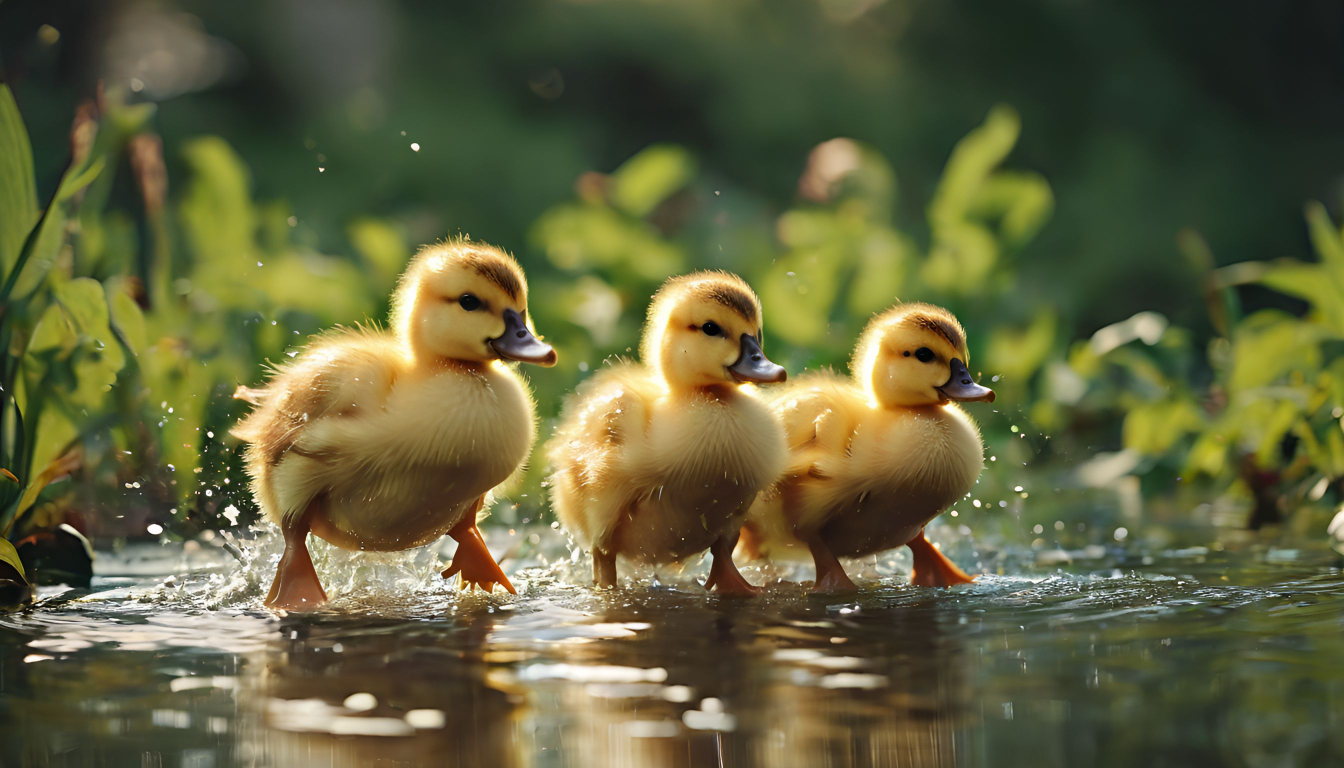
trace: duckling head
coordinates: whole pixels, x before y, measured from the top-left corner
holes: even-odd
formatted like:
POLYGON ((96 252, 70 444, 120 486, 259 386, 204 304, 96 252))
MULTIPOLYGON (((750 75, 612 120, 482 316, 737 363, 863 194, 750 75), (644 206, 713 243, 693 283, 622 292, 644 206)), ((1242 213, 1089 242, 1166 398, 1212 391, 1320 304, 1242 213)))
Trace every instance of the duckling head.
POLYGON ((995 395, 993 391, 976 383, 967 369, 968 355, 964 329, 952 314, 941 308, 927 304, 912 303, 899 305, 873 318, 862 335, 852 367, 856 380, 868 393, 872 401, 885 407, 909 407, 944 404, 950 401, 976 401, 993 402, 995 395))
POLYGON ((646 364, 655 369, 671 389, 680 390, 731 385, 747 382, 780 382, 786 379, 786 370, 767 359, 761 347, 762 328, 760 303, 752 289, 737 276, 722 272, 701 272, 669 279, 653 297, 641 346, 641 357, 646 364))
POLYGON ((527 283, 521 268, 510 255, 494 247, 461 239, 422 248, 403 274, 393 299, 392 326, 414 359, 445 359, 479 363, 497 359, 512 360, 550 366, 557 362, 554 349, 537 338, 527 317, 527 283))

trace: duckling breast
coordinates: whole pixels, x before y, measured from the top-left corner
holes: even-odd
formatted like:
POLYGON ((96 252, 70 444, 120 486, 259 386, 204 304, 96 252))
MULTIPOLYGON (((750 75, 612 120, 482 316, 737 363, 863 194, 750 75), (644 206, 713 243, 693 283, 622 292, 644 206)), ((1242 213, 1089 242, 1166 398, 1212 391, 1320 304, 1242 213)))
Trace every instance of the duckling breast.
POLYGON ((381 412, 336 421, 320 438, 329 443, 337 459, 326 463, 326 528, 341 546, 369 549, 404 549, 433 541, 459 522, 475 500, 505 482, 524 463, 536 433, 531 400, 522 384, 511 376, 444 375, 421 381, 399 382, 381 412))
POLYGON ((743 399, 739 402, 700 401, 659 409, 650 422, 646 451, 640 462, 641 491, 613 532, 613 549, 634 558, 656 563, 677 560, 706 549, 716 540, 740 526, 752 500, 779 477, 786 459, 782 430, 761 404, 743 399))
POLYGON ((972 490, 983 466, 983 448, 976 425, 955 406, 939 408, 911 410, 887 425, 871 425, 857 432, 851 446, 852 458, 845 476, 836 478, 834 505, 819 533, 836 556, 863 556, 904 545, 917 536, 926 524, 972 490))

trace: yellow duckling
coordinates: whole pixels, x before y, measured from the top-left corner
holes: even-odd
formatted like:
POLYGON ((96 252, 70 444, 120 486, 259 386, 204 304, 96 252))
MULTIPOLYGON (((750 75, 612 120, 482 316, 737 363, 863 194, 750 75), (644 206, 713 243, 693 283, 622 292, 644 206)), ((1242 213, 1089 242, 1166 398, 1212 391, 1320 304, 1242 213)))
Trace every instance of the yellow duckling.
POLYGON ((616 556, 653 564, 672 562, 709 549, 714 557, 706 587, 726 593, 752 594, 758 591, 738 571, 731 558, 747 508, 756 494, 777 480, 785 462, 784 435, 776 418, 755 394, 739 386, 746 382, 778 382, 787 378, 784 369, 767 359, 761 349, 761 308, 755 293, 739 277, 719 272, 704 272, 670 279, 653 298, 640 350, 643 365, 625 363, 603 370, 586 381, 566 405, 558 431, 548 447, 557 516, 575 538, 593 552, 595 583, 603 588, 617 584, 616 556))
POLYGON ((785 427, 790 454, 789 465, 777 486, 761 494, 751 509, 742 543, 747 554, 778 556, 807 547, 817 568, 814 591, 853 591, 855 587, 836 558, 864 556, 907 544, 915 558, 913 584, 943 587, 972 580, 934 547, 923 534, 924 525, 970 491, 983 467, 983 446, 975 422, 952 401, 994 401, 993 391, 974 382, 966 367, 967 349, 964 330, 951 314, 935 306, 913 303, 900 305, 873 318, 862 335, 852 362, 853 380, 830 373, 814 373, 775 395, 770 402, 785 427))
POLYGON ((327 600, 306 547, 309 531, 336 546, 354 550, 397 551, 428 544, 447 533, 460 545, 444 578, 459 572, 465 586, 514 588, 487 550, 475 523, 485 495, 520 469, 535 440, 534 406, 527 386, 505 360, 554 365, 555 351, 533 335, 527 321, 527 282, 517 262, 502 250, 463 239, 421 249, 404 273, 394 296, 390 332, 342 330, 321 337, 259 389, 240 387, 235 396, 256 406, 233 432, 244 441, 254 495, 266 516, 283 530, 286 548, 265 605, 290 610, 315 607, 327 600))

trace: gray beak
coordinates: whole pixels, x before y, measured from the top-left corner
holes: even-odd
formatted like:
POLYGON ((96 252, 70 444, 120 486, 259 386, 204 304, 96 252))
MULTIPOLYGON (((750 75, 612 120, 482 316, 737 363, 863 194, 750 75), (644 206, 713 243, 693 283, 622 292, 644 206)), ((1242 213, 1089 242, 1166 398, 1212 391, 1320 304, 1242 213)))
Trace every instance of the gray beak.
POLYGON ((769 360, 764 354, 758 342, 753 336, 744 333, 741 337, 741 351, 738 359, 728 369, 733 378, 740 382, 766 383, 783 382, 788 377, 785 369, 769 360))
POLYGON ((503 317, 506 327, 502 335, 488 342, 492 349, 503 359, 530 363, 548 367, 555 365, 558 358, 553 348, 533 335, 519 313, 510 308, 504 310, 503 317))
POLYGON ((963 402, 993 402, 996 394, 990 389, 980 385, 974 381, 964 363, 960 359, 954 358, 950 362, 951 374, 948 382, 937 388, 940 393, 949 400, 963 402))

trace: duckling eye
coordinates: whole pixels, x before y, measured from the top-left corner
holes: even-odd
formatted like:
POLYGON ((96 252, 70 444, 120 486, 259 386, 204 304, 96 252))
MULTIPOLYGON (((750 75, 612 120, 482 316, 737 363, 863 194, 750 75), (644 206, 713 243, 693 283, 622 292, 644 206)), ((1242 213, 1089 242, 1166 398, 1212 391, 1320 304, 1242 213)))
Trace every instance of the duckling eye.
POLYGON ((482 301, 473 294, 467 293, 461 296, 458 300, 460 307, 464 310, 470 312, 475 311, 482 306, 482 301))
POLYGON ((915 357, 921 362, 927 363, 932 361, 934 359, 935 355, 932 350, 926 347, 921 347, 915 351, 915 357))
POLYGON ((701 327, 702 332, 709 336, 714 337, 722 335, 722 328, 716 323, 711 321, 703 324, 701 327))

